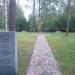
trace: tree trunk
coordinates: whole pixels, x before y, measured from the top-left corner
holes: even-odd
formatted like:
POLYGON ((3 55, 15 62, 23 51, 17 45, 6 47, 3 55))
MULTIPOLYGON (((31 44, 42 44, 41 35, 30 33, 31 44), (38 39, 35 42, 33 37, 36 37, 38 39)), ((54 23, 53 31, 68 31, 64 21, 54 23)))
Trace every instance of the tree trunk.
POLYGON ((40 16, 40 0, 39 1, 39 18, 40 16))
POLYGON ((10 0, 9 3, 9 15, 8 13, 9 17, 9 23, 8 21, 9 27, 9 31, 16 31, 16 0, 10 0))
POLYGON ((68 36, 69 30, 70 20, 71 8, 71 0, 68 0, 68 11, 67 22, 66 34, 66 36, 68 36))
POLYGON ((33 31, 35 31, 35 0, 33 0, 33 31))
POLYGON ((8 2, 4 0, 4 8, 5 20, 5 30, 7 33, 8 29, 8 11, 7 13, 8 9, 8 2))

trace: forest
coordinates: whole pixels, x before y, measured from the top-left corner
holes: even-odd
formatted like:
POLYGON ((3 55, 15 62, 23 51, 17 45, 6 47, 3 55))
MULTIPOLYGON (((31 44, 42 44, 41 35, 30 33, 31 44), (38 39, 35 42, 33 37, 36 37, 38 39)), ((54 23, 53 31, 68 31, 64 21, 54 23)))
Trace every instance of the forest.
MULTIPOLYGON (((0 31, 2 34, 2 31, 7 31, 6 33, 17 30, 16 37, 17 35, 16 41, 17 39, 18 58, 18 74, 16 75, 28 75, 27 72, 29 66, 33 66, 33 68, 29 69, 32 71, 34 68, 36 71, 33 71, 34 73, 36 75, 35 72, 37 73, 38 70, 39 73, 41 70, 41 66, 43 70, 44 68, 43 67, 50 68, 48 69, 53 70, 54 73, 52 73, 52 70, 50 75, 55 73, 59 71, 56 70, 55 72, 55 69, 56 65, 51 65, 55 63, 55 60, 48 61, 49 58, 52 59, 51 57, 51 55, 52 54, 47 54, 52 52, 58 64, 57 64, 60 71, 61 71, 62 75, 75 75, 75 32, 75 0, 31 0, 32 1, 32 12, 29 16, 28 21, 26 17, 25 18, 24 9, 23 11, 22 6, 19 5, 18 2, 16 4, 16 0, 4 0, 0 0, 0 31), (32 62, 33 65, 30 64, 31 57, 32 57, 34 53, 32 52, 35 52, 36 53, 34 58, 32 59, 37 60, 37 63, 32 62), (11 17, 11 14, 13 14, 11 21, 8 20, 10 20, 9 17, 11 17), (10 15, 9 13, 9 7, 11 11, 10 10, 10 15), (41 65, 40 70, 38 67, 41 65), (50 67, 53 66, 54 68, 54 69, 50 67), (42 33, 44 32, 49 32, 47 33, 42 33), (66 31, 66 37, 65 35, 64 31, 65 33, 66 31), (46 40, 48 42, 45 42, 45 38, 46 40), (16 13, 15 10, 15 6, 16 8, 16 13), (38 50, 39 51, 34 51, 34 50, 38 50), (14 21, 14 22, 12 21, 13 19, 14 21), (48 51, 52 50, 51 51, 51 52, 48 51), (43 55, 43 56, 41 55, 42 53, 43 55), (9 22, 11 23, 10 25, 9 22), (69 34, 67 33, 70 32, 69 34), (45 45, 48 45, 48 47, 47 46, 45 45), (10 1, 10 3, 8 2, 10 1), (12 2, 12 6, 11 4, 12 2), (13 13, 12 11, 13 9, 13 13), (16 21, 16 25, 15 23, 16 21), (38 54, 38 58, 37 56, 38 54), (44 56, 45 54, 46 56, 44 56), (36 47, 38 48, 35 48, 36 47), (46 58, 48 59, 45 59, 46 58)), ((4 46, 2 46, 3 44, 1 41, 1 46, 4 47, 6 46, 8 49, 7 44, 9 43, 4 43, 4 46)), ((7 52, 5 50, 5 55, 7 55, 7 52)), ((26 6, 29 8, 31 8, 30 6, 26 6)), ((30 0, 26 0, 29 2, 30 0)), ((19 1, 21 0, 17 0, 19 1)), ((5 71, 4 69, 3 71, 5 71)), ((32 73, 31 71, 30 73, 32 73)))
MULTIPOLYGON (((68 8, 70 7, 71 10, 70 13, 69 29, 70 32, 75 32, 75 0, 71 0, 71 6, 68 6, 68 0, 33 0, 33 11, 31 15, 29 15, 29 20, 27 21, 24 15, 24 13, 21 7, 21 5, 20 7, 17 3, 16 10, 16 27, 17 25, 16 30, 19 31, 26 31, 31 32, 29 31, 36 32, 38 31, 43 32, 51 32, 60 31, 65 32, 67 28, 68 12, 69 12, 68 8)), ((0 29, 5 29, 5 3, 7 3, 7 7, 9 8, 8 3, 9 5, 8 0, 7 1, 7 2, 4 0, 0 0, 0 29)))

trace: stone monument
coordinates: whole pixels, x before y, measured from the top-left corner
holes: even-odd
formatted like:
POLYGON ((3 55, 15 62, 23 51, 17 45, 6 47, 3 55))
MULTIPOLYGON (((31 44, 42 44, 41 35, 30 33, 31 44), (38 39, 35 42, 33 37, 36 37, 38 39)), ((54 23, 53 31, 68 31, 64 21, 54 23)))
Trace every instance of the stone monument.
POLYGON ((17 47, 16 34, 15 32, 0 32, 0 75, 16 75, 17 71, 17 47))
POLYGON ((8 14, 9 12, 8 17, 8 23, 9 27, 8 25, 9 28, 7 30, 9 29, 9 32, 0 32, 0 75, 17 75, 17 44, 16 31, 16 0, 9 0, 9 10, 8 14))

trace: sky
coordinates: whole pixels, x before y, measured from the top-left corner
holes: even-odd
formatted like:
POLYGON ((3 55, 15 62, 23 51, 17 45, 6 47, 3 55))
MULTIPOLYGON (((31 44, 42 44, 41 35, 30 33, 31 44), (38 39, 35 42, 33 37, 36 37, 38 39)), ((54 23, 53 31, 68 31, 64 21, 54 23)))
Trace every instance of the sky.
POLYGON ((28 20, 28 16, 32 13, 32 0, 29 0, 27 3, 27 0, 17 0, 17 2, 22 8, 24 12, 24 14, 27 20, 28 20))

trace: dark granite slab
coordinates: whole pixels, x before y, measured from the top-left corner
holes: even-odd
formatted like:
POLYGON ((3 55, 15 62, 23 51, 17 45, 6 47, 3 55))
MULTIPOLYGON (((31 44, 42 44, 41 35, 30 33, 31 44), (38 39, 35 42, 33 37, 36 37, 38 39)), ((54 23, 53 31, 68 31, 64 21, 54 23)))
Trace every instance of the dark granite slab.
POLYGON ((17 47, 16 36, 16 32, 0 32, 0 75, 16 75, 17 71, 17 47))

